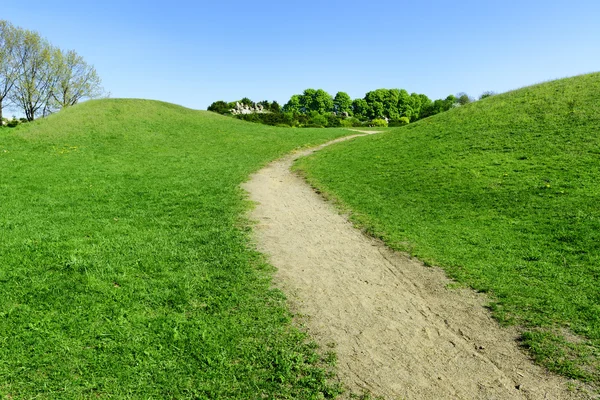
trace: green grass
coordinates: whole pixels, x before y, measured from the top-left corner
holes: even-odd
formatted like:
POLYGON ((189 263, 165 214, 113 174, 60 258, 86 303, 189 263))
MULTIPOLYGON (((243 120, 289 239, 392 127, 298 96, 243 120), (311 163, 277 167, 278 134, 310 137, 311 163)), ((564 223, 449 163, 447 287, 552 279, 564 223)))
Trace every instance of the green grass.
POLYGON ((598 384, 600 380, 600 75, 595 73, 538 85, 496 96, 379 135, 361 138, 326 149, 300 162, 298 166, 315 186, 352 211, 354 221, 395 248, 409 252, 431 265, 440 265, 454 278, 490 295, 493 313, 501 322, 522 326, 524 343, 540 363, 565 375, 598 384))
POLYGON ((292 326, 282 293, 270 287, 272 269, 249 243, 249 222, 243 218, 249 205, 238 185, 253 172, 271 160, 295 148, 349 134, 343 130, 271 128, 154 101, 130 100, 89 101, 42 120, 13 129, 0 129, 0 398, 17 399, 142 398, 146 399, 189 398, 317 398, 334 396, 338 389, 327 381, 328 366, 305 336, 292 326))

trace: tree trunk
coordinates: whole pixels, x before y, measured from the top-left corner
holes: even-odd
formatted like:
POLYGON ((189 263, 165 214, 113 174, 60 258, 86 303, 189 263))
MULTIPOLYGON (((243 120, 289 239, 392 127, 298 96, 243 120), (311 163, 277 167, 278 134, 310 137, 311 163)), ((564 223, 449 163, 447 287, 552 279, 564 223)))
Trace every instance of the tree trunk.
POLYGON ((34 120, 34 110, 32 105, 28 104, 25 108, 25 113, 26 119, 30 122, 34 120))
POLYGON ((3 126, 3 115, 2 110, 3 112, 3 107, 2 105, 3 99, 0 99, 0 127, 3 126))

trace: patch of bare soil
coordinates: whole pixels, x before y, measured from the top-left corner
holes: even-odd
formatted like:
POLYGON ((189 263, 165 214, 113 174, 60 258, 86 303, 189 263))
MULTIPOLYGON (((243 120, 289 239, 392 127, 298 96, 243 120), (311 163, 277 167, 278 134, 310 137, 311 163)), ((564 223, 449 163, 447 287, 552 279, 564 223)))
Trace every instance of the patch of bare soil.
POLYGON ((440 269, 428 267, 408 256, 391 251, 379 242, 363 234, 311 189, 301 178, 289 171, 294 159, 317 151, 320 147, 287 156, 271 164, 254 175, 243 185, 256 205, 250 217, 258 222, 254 230, 258 249, 268 255, 271 263, 278 268, 275 282, 288 296, 292 309, 305 316, 303 320, 310 335, 325 348, 332 346, 337 355, 339 380, 349 389, 348 393, 367 393, 389 399, 571 399, 592 397, 572 382, 554 375, 535 365, 518 346, 516 329, 501 328, 485 308, 486 297, 466 289, 449 289, 450 281, 440 269))

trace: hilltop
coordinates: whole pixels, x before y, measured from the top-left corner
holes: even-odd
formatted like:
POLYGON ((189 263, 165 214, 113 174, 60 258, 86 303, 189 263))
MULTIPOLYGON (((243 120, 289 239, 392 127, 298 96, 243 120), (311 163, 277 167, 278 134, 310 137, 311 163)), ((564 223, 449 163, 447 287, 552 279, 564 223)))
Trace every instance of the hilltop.
POLYGON ((600 185, 600 72, 541 84, 487 98, 385 133, 328 148, 298 163, 311 183, 351 211, 353 220, 373 235, 383 238, 391 247, 408 252, 429 264, 443 267, 453 279, 490 295, 490 306, 500 323, 520 325, 523 343, 537 360, 553 370, 584 381, 599 382, 600 308, 597 285, 600 274, 600 212, 597 205, 600 185))
POLYGON ((0 298, 0 398, 108 398, 241 398, 266 397, 311 398, 334 395, 338 389, 326 379, 331 361, 323 361, 303 334, 293 327, 281 293, 271 288, 271 268, 246 237, 250 226, 244 215, 249 206, 239 185, 254 171, 279 156, 301 146, 317 144, 348 133, 342 130, 292 130, 257 125, 157 101, 113 99, 89 101, 66 109, 47 118, 0 131, 0 281, 3 289, 0 298))

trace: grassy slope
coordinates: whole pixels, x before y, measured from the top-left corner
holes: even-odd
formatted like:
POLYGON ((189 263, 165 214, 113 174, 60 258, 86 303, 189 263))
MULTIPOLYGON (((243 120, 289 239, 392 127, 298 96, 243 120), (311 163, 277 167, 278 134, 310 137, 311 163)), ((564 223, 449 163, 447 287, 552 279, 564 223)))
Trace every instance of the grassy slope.
POLYGON ((348 134, 342 130, 300 130, 271 128, 158 102, 135 100, 107 100, 88 102, 18 129, 0 129, 0 398, 236 398, 310 398, 331 392, 318 358, 299 332, 291 328, 281 293, 270 289, 270 270, 258 254, 248 249, 247 224, 242 217, 247 205, 239 185, 252 171, 293 148, 348 134))
POLYGON ((537 359, 552 369, 583 380, 600 382, 600 217, 600 74, 596 73, 533 86, 480 101, 390 132, 337 145, 300 162, 299 167, 304 170, 313 184, 353 210, 355 220, 395 248, 408 251, 429 263, 443 266, 452 277, 477 289, 491 292, 495 314, 501 321, 523 325, 523 338, 537 359))

